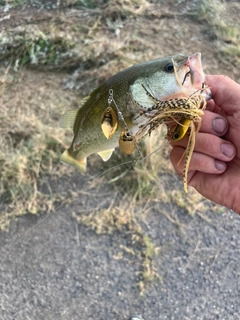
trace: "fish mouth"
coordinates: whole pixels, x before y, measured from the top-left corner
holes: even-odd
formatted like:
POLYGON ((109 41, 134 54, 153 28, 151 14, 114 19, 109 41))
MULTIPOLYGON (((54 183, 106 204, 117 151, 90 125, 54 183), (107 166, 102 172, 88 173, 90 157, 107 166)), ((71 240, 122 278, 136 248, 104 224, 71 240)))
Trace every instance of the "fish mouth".
POLYGON ((211 99, 212 96, 211 91, 207 85, 205 79, 205 75, 202 68, 201 56, 201 52, 198 52, 188 57, 188 58, 185 65, 187 67, 187 71, 185 71, 182 82, 182 86, 189 91, 193 93, 198 92, 207 100, 211 99))

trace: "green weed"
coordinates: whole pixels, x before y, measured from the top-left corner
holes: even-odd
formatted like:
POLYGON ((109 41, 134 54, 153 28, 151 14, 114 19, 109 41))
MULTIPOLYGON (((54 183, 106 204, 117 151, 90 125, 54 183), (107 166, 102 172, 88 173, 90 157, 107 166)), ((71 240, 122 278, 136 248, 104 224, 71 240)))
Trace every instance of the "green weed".
POLYGON ((95 0, 78 0, 74 3, 74 7, 79 8, 84 8, 93 9, 100 8, 98 7, 109 2, 109 0, 99 0, 101 1, 95 0))
POLYGON ((214 25, 215 21, 220 19, 220 14, 224 11, 225 7, 223 2, 219 0, 204 0, 200 1, 196 0, 192 0, 187 10, 187 13, 195 20, 201 22, 205 22, 209 24, 210 25, 214 25))
POLYGON ((74 48, 74 44, 63 38, 47 36, 35 26, 26 27, 13 29, 11 32, 7 31, 0 32, 0 46, 1 50, 0 57, 0 61, 10 61, 16 72, 20 66, 27 65, 33 65, 38 66, 47 65, 60 67, 66 60, 73 59, 76 54, 71 50, 74 48))

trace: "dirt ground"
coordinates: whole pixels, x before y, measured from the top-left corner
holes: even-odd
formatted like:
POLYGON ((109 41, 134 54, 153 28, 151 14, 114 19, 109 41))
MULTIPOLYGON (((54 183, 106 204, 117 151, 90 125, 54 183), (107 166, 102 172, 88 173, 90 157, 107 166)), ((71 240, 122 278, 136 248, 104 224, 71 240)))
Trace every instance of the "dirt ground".
MULTIPOLYGON (((48 160, 48 171, 39 175, 36 194, 44 194, 44 201, 38 203, 38 214, 22 214, 22 207, 18 207, 19 217, 11 220, 9 232, 0 231, 0 320, 44 319, 89 320, 126 320, 133 314, 140 314, 145 320, 168 319, 239 320, 240 308, 240 249, 240 216, 201 198, 196 198, 192 212, 171 195, 172 190, 182 190, 182 182, 168 166, 160 171, 157 197, 151 198, 144 194, 136 200, 134 195, 126 195, 123 190, 103 179, 96 180, 90 187, 86 187, 93 174, 98 174, 107 168, 96 156, 89 161, 90 175, 83 176, 73 168, 68 168, 52 160, 48 160), (108 211, 114 212, 116 221, 106 222, 100 219, 93 222, 92 217, 108 211), (126 223, 116 219, 125 214, 126 223), (92 218, 83 220, 83 216, 92 218)), ((28 26, 30 35, 36 26, 43 32, 67 38, 76 43, 77 55, 70 60, 63 60, 61 66, 39 65, 26 65, 7 74, 5 60, 1 61, 1 85, 8 84, 0 95, 0 104, 2 109, 1 126, 2 133, 8 127, 7 114, 14 115, 13 132, 24 134, 39 129, 39 136, 44 132, 58 138, 59 156, 72 137, 62 131, 61 135, 57 135, 59 117, 63 112, 76 106, 83 96, 116 72, 135 63, 173 54, 201 52, 205 73, 228 75, 240 83, 239 52, 234 55, 230 54, 232 47, 239 48, 240 35, 235 30, 240 30, 239 19, 240 5, 239 1, 226 1, 224 11, 218 14, 216 7, 209 7, 207 13, 194 11, 200 1, 153 1, 149 3, 143 0, 138 7, 131 1, 112 1, 112 6, 105 4, 96 9, 77 8, 72 5, 78 1, 61 1, 65 5, 60 6, 57 1, 45 1, 46 6, 56 4, 54 8, 46 8, 37 1, 29 1, 27 5, 16 6, 9 9, 0 8, 0 31, 9 34, 11 30, 19 26, 28 26), (36 118, 42 123, 38 127, 34 125, 36 118)), ((195 197, 194 191, 182 196, 182 202, 189 197, 195 197)), ((6 205, 1 198, 0 207, 4 213, 6 205)), ((34 206, 32 202, 28 207, 29 213, 34 206)), ((114 158, 107 166, 115 165, 114 158)), ((219 5, 220 1, 208 2, 219 5)))
MULTIPOLYGON (((79 210, 81 203, 80 199, 69 208, 59 210, 31 232, 18 244, 14 248, 1 266, 1 319, 100 319, 127 319, 132 314, 140 314, 146 319, 239 319, 240 273, 239 269, 240 249, 240 217, 233 213, 207 213, 209 222, 196 215, 192 217, 174 207, 177 217, 186 226, 182 230, 158 212, 157 208, 152 209, 142 223, 145 234, 149 236, 159 251, 154 259, 156 267, 161 279, 150 284, 143 295, 139 295, 138 281, 141 262, 123 249, 131 240, 128 230, 111 234, 100 235, 77 223, 71 216, 72 210, 79 210)), ((17 237, 39 221, 41 217, 30 215, 21 218, 12 224, 9 234, 1 234, 1 256, 5 254, 17 237)))

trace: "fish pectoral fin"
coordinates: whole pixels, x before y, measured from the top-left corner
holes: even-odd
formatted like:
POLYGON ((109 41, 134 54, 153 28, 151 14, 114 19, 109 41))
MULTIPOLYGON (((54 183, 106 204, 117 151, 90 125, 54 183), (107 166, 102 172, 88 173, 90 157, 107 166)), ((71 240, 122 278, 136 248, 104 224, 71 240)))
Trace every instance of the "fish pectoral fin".
POLYGON ((86 167, 87 163, 86 158, 80 160, 74 159, 69 153, 66 149, 62 155, 61 154, 60 161, 66 164, 73 165, 77 167, 83 174, 86 173, 86 167))
POLYGON ((60 119, 59 124, 61 128, 67 129, 72 131, 73 129, 74 124, 78 111, 79 110, 70 110, 66 112, 60 117, 60 119))
POLYGON ((112 149, 106 150, 99 152, 98 151, 98 155, 103 159, 101 160, 105 161, 109 160, 114 150, 114 148, 112 149))

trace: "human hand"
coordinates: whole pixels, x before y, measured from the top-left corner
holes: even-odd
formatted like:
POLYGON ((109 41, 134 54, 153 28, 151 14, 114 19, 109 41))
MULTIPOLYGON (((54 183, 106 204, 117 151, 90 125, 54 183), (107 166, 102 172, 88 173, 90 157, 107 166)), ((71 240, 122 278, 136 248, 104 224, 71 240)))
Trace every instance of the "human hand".
MULTIPOLYGON (((207 104, 207 109, 204 113, 200 130, 196 137, 196 141, 194 150, 190 164, 188 175, 188 185, 192 186, 201 194, 207 198, 228 208, 233 210, 240 215, 240 85, 227 77, 218 75, 207 75, 206 81, 212 92, 212 98, 207 104)), ((178 162, 182 155, 186 147, 188 138, 187 137, 176 142, 172 143, 173 147, 170 158, 177 173, 181 176, 183 169, 183 160, 178 166, 178 162)))

